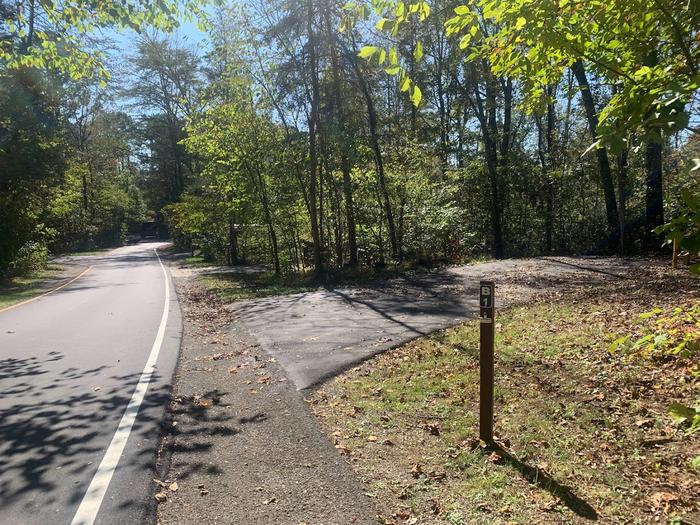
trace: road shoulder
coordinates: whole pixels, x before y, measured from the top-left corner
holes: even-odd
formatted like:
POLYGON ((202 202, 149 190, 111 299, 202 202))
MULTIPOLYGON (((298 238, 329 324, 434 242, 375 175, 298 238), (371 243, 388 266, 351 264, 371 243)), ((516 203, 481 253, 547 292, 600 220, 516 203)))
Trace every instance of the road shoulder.
POLYGON ((167 525, 184 523, 309 524, 341 525, 375 523, 375 510, 363 487, 343 458, 322 433, 301 394, 296 391, 276 361, 263 351, 257 342, 216 297, 194 278, 173 273, 183 313, 184 331, 179 364, 176 373, 168 432, 160 446, 159 523, 167 525))
POLYGON ((36 276, 16 279, 7 284, 0 284, 0 312, 16 307, 24 302, 28 302, 68 284, 77 278, 90 267, 85 262, 71 261, 63 258, 59 261, 51 261, 46 270, 39 272, 36 276))

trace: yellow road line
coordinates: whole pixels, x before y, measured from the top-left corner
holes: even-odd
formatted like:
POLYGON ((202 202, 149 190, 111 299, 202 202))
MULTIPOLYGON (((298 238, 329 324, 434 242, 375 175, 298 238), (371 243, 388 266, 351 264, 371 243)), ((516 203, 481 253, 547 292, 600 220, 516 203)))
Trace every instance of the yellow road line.
POLYGON ((78 275, 73 278, 69 281, 55 288, 37 296, 4 308, 0 309, 0 313, 13 309, 32 302, 51 294, 71 284, 80 278, 91 270, 93 266, 89 266, 78 275))

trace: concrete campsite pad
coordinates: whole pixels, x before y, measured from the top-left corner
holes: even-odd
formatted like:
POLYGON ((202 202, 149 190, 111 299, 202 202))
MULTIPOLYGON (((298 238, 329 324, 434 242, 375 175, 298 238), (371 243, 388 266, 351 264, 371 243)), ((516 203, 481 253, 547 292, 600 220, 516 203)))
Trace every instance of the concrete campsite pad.
POLYGON ((299 390, 310 388, 331 377, 378 353, 439 329, 449 327, 477 315, 477 293, 479 280, 496 280, 496 307, 526 303, 538 294, 573 285, 590 286, 612 279, 622 279, 640 265, 657 264, 649 261, 591 257, 581 258, 550 257, 534 259, 515 259, 448 268, 443 270, 390 280, 376 286, 357 288, 320 289, 312 292, 238 302, 233 305, 234 312, 257 339, 264 349, 276 359, 299 390))

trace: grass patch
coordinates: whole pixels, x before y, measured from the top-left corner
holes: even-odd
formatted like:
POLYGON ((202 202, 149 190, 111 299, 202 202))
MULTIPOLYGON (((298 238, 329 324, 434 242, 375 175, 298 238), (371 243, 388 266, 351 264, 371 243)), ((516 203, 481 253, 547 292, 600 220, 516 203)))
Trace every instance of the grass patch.
MULTIPOLYGON (((700 510, 700 479, 690 462, 700 454, 700 432, 690 435, 671 421, 666 409, 674 402, 691 404, 700 397, 700 390, 691 370, 698 365, 698 354, 684 359, 644 359, 609 353, 608 348, 617 335, 634 331, 640 322, 638 315, 654 306, 678 306, 657 293, 652 298, 620 296, 537 304, 504 311, 497 320, 496 430, 501 449, 487 450, 478 441, 478 323, 472 322, 426 337, 377 357, 323 386, 312 397, 311 404, 339 451, 347 457, 376 500, 384 523, 456 524, 607 523, 693 523, 700 510)), ((689 294, 687 305, 698 299, 689 294)))
POLYGON ((274 272, 265 271, 253 273, 236 273, 217 275, 205 275, 201 277, 203 283, 216 292, 223 301, 228 302, 279 295, 298 293, 314 289, 319 286, 310 275, 275 275, 274 272))
MULTIPOLYGON (((428 271, 426 268, 407 268, 387 269, 379 271, 361 269, 336 271, 319 278, 310 272, 305 273, 276 275, 273 271, 245 271, 245 266, 238 271, 233 266, 231 273, 213 274, 205 274, 200 277, 205 284, 219 295, 221 299, 227 302, 312 291, 321 288, 335 288, 343 286, 359 286, 375 284, 388 279, 414 275, 428 271)), ((189 266, 204 266, 209 265, 200 258, 195 256, 185 260, 185 264, 189 266)))
POLYGON ((91 256, 102 255, 106 253, 112 249, 110 247, 105 249, 91 250, 71 252, 63 255, 64 256, 70 257, 87 256, 91 256))
POLYGON ((19 277, 11 278, 8 282, 0 283, 0 309, 8 307, 33 297, 45 291, 43 285, 48 280, 58 278, 63 270, 62 266, 53 264, 49 264, 45 269, 40 271, 29 277, 19 277))

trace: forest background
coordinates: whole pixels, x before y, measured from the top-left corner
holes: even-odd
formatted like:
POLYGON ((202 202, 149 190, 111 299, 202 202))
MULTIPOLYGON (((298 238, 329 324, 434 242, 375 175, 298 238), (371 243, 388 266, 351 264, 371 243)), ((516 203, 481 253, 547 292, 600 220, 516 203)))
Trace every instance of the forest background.
POLYGON ((143 233, 171 235, 178 246, 222 263, 264 263, 277 273, 312 272, 317 275, 357 266, 375 268, 453 263, 484 256, 513 257, 553 254, 634 254, 660 250, 664 240, 659 227, 672 221, 665 231, 691 253, 700 250, 698 193, 700 188, 697 90, 700 84, 699 10, 695 1, 657 0, 626 2, 520 0, 516 1, 340 3, 326 0, 164 4, 164 9, 115 0, 97 8, 84 3, 3 2, 0 8, 0 274, 5 279, 41 268, 49 255, 116 245, 143 233), (135 29, 127 52, 114 30, 135 29), (188 19, 185 34, 175 27, 188 19))

